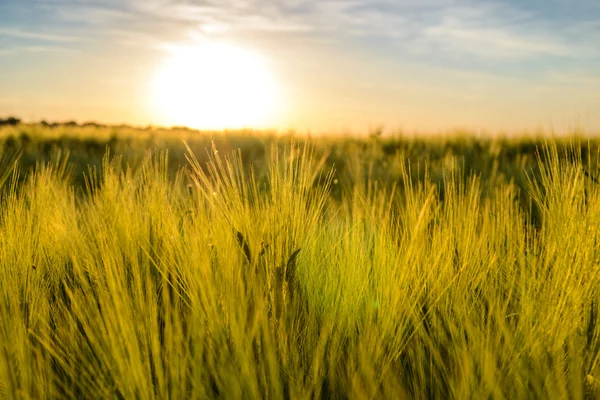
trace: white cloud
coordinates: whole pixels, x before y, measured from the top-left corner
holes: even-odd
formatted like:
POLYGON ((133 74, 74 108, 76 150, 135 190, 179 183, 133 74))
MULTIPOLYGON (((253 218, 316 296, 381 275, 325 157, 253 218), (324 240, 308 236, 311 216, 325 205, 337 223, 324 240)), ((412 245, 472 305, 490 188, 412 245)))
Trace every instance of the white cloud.
MULTIPOLYGON (((132 0, 131 7, 134 11, 152 18, 161 18, 183 23, 182 31, 196 30, 209 34, 226 34, 244 32, 272 32, 306 34, 333 42, 342 42, 357 37, 378 38, 407 51, 417 53, 445 54, 455 56, 466 55, 489 59, 527 59, 546 56, 568 57, 576 53, 579 47, 570 45, 568 34, 583 36, 596 28, 591 24, 570 24, 564 31, 556 30, 556 26, 539 19, 533 13, 505 3, 499 3, 493 0, 476 1, 472 0, 436 0, 426 3, 414 0, 397 1, 385 0, 280 0, 276 1, 256 0, 206 0, 200 1, 132 0)), ((170 29, 178 29, 176 22, 170 29)))
POLYGON ((59 53, 72 52, 75 50, 67 48, 58 46, 32 45, 24 45, 18 46, 8 47, 0 50, 0 56, 6 56, 23 53, 41 53, 45 52, 50 53, 59 53))
POLYGON ((546 36, 517 32, 501 26, 492 27, 470 26, 451 18, 444 18, 440 24, 424 29, 420 40, 423 45, 434 45, 438 50, 457 54, 464 53, 494 58, 528 58, 545 55, 556 56, 567 56, 571 54, 571 49, 559 39, 546 36))
MULTIPOLYGON (((277 34, 308 38, 324 46, 347 43, 357 40, 375 40, 381 51, 398 51, 407 56, 413 55, 458 58, 465 57, 495 62, 540 59, 550 56, 576 59, 600 57, 600 32, 597 20, 584 17, 566 22, 544 17, 539 13, 524 9, 521 3, 506 3, 495 0, 432 0, 425 3, 418 0, 124 0, 106 2, 100 7, 97 3, 62 1, 40 7, 66 23, 82 22, 90 26, 104 28, 83 32, 90 36, 119 36, 118 44, 154 46, 155 42, 184 40, 194 34, 214 36, 260 34, 278 39, 277 34)), ((0 34, 48 41, 65 42, 82 40, 77 37, 1 28, 0 34)))
POLYGON ((62 43, 75 42, 79 42, 80 38, 74 36, 62 35, 52 33, 38 32, 26 30, 10 28, 0 28, 0 36, 6 36, 16 38, 27 39, 31 39, 50 42, 58 42, 62 43))

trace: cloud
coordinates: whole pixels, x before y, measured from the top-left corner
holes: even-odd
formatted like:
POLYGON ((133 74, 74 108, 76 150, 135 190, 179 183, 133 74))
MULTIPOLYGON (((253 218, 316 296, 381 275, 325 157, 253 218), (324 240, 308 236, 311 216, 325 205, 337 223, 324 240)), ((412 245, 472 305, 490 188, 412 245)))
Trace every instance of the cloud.
POLYGON ((74 50, 69 48, 57 46, 35 45, 22 45, 20 46, 16 46, 0 49, 0 56, 7 56, 16 54, 29 53, 67 53, 74 52, 74 50))
POLYGON ((103 31, 103 35, 105 35, 108 40, 115 44, 128 47, 135 47, 156 48, 160 47, 164 41, 164 39, 158 39, 154 34, 142 31, 135 31, 117 28, 118 29, 110 29, 103 31))
POLYGON ((458 59, 465 56, 471 60, 489 62, 531 60, 553 57, 575 59, 600 57, 600 27, 596 19, 584 13, 598 9, 591 0, 574 0, 574 5, 569 7, 557 0, 552 0, 553 7, 546 7, 545 3, 501 2, 497 0, 432 0, 425 3, 419 0, 119 0, 109 0, 102 2, 79 0, 55 0, 50 3, 37 3, 37 8, 53 16, 58 24, 83 26, 80 37, 5 28, 0 28, 0 35, 59 42, 79 41, 91 37, 117 38, 117 44, 155 47, 160 41, 171 42, 199 36, 237 35, 243 37, 254 34, 269 35, 275 40, 292 36, 309 38, 317 45, 328 46, 339 44, 373 43, 380 50, 407 56, 458 59))
POLYGON ((82 40, 74 36, 54 34, 54 33, 37 32, 26 30, 11 28, 0 28, 0 36, 6 36, 14 38, 25 39, 30 39, 48 42, 71 43, 78 42, 82 40))
MULTIPOLYGON (((518 3, 503 3, 493 0, 435 0, 425 3, 414 0, 395 1, 391 0, 218 0, 129 0, 130 11, 151 20, 171 21, 170 30, 185 32, 196 31, 211 35, 254 32, 308 35, 330 43, 337 43, 364 38, 379 39, 379 46, 389 45, 415 54, 445 54, 451 56, 467 55, 473 57, 492 60, 515 60, 549 56, 558 57, 570 57, 577 53, 580 47, 572 45, 572 37, 590 35, 598 28, 593 22, 578 20, 562 26, 556 18, 541 18, 535 12, 520 7, 518 3), (178 22, 183 24, 179 29, 178 22)), ((593 52, 591 39, 586 48, 593 52)))
POLYGON ((104 26, 111 25, 117 22, 130 22, 136 18, 135 14, 124 9, 114 8, 102 6, 83 4, 79 4, 70 6, 56 7, 45 6, 42 8, 54 13, 55 17, 62 21, 69 22, 82 22, 92 26, 104 26))
POLYGON ((560 57, 572 55, 572 49, 560 39, 548 36, 516 32, 504 27, 495 27, 471 26, 452 18, 445 18, 437 25, 429 27, 421 32, 419 42, 426 46, 430 46, 438 51, 449 52, 456 54, 462 53, 490 58, 509 59, 521 59, 547 55, 560 57))
POLYGON ((171 22, 174 28, 182 26, 185 31, 194 30, 212 34, 220 34, 236 32, 294 32, 299 33, 312 31, 312 26, 296 17, 293 13, 285 13, 280 7, 272 5, 265 1, 200 1, 175 2, 169 1, 150 0, 146 1, 133 3, 133 8, 140 15, 153 19, 160 19, 164 22, 171 22))

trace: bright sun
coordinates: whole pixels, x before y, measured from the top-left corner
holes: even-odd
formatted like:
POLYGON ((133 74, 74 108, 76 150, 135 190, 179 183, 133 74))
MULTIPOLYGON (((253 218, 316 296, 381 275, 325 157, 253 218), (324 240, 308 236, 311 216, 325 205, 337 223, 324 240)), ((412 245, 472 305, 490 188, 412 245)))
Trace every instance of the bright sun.
POLYGON ((217 129, 251 127, 262 128, 273 122, 278 104, 277 86, 267 64, 259 54, 242 48, 220 43, 208 43, 191 46, 178 47, 173 50, 170 57, 159 69, 153 82, 152 95, 154 106, 164 122, 173 125, 183 125, 200 129, 217 129))

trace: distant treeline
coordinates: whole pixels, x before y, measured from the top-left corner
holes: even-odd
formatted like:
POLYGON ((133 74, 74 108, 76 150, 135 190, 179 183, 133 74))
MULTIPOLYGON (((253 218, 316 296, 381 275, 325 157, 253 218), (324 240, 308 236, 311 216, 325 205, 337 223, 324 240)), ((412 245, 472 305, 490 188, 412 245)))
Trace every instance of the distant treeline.
POLYGON ((4 119, 1 119, 0 117, 0 126, 15 126, 21 123, 21 120, 17 118, 11 116, 4 119))
MULTIPOLYGON (((94 121, 78 122, 74 120, 60 121, 54 121, 40 120, 39 122, 27 123, 27 125, 38 125, 49 128, 64 127, 82 127, 105 128, 124 128, 146 130, 154 129, 153 125, 149 125, 144 127, 137 127, 127 124, 107 124, 94 121)), ((25 124, 22 119, 13 116, 9 116, 5 118, 0 118, 0 127, 5 126, 16 126, 20 124, 25 124)), ((193 131, 192 129, 184 126, 174 126, 168 129, 182 131, 193 131)))

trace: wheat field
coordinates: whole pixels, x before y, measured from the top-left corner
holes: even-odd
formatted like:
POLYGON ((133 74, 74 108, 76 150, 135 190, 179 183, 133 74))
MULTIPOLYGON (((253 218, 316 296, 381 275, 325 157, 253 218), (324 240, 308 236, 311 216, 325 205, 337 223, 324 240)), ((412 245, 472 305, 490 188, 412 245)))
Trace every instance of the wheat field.
MULTIPOLYGON (((0 199, 0 397, 10 399, 215 399, 435 399, 600 398, 600 243, 600 186, 597 180, 598 143, 581 140, 534 142, 535 153, 506 164, 497 156, 508 147, 491 140, 478 153, 495 175, 476 173, 455 155, 475 146, 470 141, 451 154, 427 158, 424 150, 387 152, 381 139, 255 140, 251 151, 218 140, 175 138, 177 152, 143 142, 131 145, 141 155, 136 163, 125 160, 127 152, 97 146, 102 159, 77 175, 74 166, 89 161, 76 152, 54 151, 47 161, 25 146, 15 131, 4 131, 0 199), (507 168, 520 171, 518 178, 497 172, 507 168), (29 157, 31 169, 18 167, 29 157)), ((43 148, 42 139, 32 139, 27 145, 43 148)))

